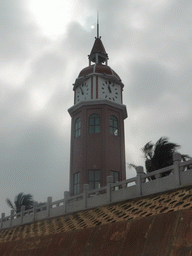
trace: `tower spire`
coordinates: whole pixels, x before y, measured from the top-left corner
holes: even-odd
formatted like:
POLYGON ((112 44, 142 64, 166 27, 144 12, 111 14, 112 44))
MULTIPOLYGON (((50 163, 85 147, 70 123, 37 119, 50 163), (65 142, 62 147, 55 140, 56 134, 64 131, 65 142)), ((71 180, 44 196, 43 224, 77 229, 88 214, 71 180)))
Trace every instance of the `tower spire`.
POLYGON ((99 11, 97 11, 97 38, 99 38, 99 11))
POLYGON ((97 64, 100 64, 105 63, 107 65, 108 56, 106 52, 102 42, 99 33, 99 11, 97 11, 97 37, 95 37, 95 41, 92 49, 90 55, 88 55, 89 60, 89 64, 90 66, 92 61, 93 62, 97 64))

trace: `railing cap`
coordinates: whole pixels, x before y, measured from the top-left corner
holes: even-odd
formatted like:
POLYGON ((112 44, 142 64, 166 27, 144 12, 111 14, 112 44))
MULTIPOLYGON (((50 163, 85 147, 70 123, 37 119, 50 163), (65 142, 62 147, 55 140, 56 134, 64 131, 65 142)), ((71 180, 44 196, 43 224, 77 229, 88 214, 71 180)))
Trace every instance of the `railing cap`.
POLYGON ((107 183, 113 183, 113 176, 107 176, 107 183))
POLYGON ((137 166, 136 169, 137 174, 143 174, 144 172, 143 166, 137 166))
POLYGON ((25 205, 22 205, 21 207, 21 211, 25 211, 25 205))
POLYGON ((38 207, 38 202, 36 201, 33 202, 33 207, 38 207))
POLYGON ((52 197, 47 197, 47 202, 50 203, 52 202, 52 197))
POLYGON ((176 152, 176 153, 173 154, 173 162, 177 161, 181 161, 181 154, 176 152))
POLYGON ((69 197, 70 194, 69 191, 64 191, 64 197, 69 197))

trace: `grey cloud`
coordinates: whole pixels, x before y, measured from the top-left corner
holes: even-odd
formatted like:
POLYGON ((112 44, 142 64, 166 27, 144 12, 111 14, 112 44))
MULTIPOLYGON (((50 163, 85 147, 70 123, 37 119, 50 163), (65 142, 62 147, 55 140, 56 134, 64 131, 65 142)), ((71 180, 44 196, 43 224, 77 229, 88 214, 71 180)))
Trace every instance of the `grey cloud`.
POLYGON ((72 89, 72 85, 71 88, 71 90, 67 90, 67 92, 64 88, 64 86, 63 84, 61 90, 57 90, 55 94, 53 94, 48 103, 48 105, 47 103, 49 109, 54 109, 54 111, 56 110, 61 113, 65 113, 63 112, 66 111, 66 108, 69 104, 69 106, 74 103, 70 101, 74 100, 73 99, 73 97, 71 97, 73 93, 72 89))
POLYGON ((6 61, 13 59, 20 59, 26 57, 29 53, 29 49, 27 44, 32 36, 34 29, 33 25, 30 25, 27 19, 27 15, 23 9, 24 1, 15 1, 7 0, 5 1, 1 1, 0 4, 1 16, 0 14, 1 33, 0 54, 2 58, 6 61))
POLYGON ((86 47, 87 43, 88 45, 87 40, 83 40, 88 37, 86 36, 90 33, 83 28, 78 22, 72 22, 68 24, 67 39, 65 42, 65 49, 70 52, 69 53, 73 55, 79 53, 80 55, 87 51, 86 47))
POLYGON ((44 36, 40 34, 40 30, 33 20, 28 11, 26 1, 20 0, 22 1, 15 1, 8 0, 0 2, 0 11, 1 9, 0 22, 1 26, 0 33, 1 38, 0 45, 0 52, 1 60, 5 64, 8 62, 13 62, 17 63, 17 61, 27 63, 29 59, 34 57, 39 51, 39 49, 42 49, 50 43, 48 39, 44 36))
POLYGON ((145 60, 138 62, 134 62, 130 67, 131 81, 126 94, 123 96, 126 97, 133 106, 137 107, 141 107, 143 105, 151 105, 158 101, 162 94, 167 90, 167 86, 169 82, 169 77, 165 68, 160 65, 154 60, 145 60))
MULTIPOLYGON (((6 93, 1 97, 0 108, 1 130, 2 130, 4 126, 8 125, 9 122, 12 123, 20 121, 15 118, 19 115, 26 114, 29 109, 28 104, 28 99, 29 95, 27 91, 22 89, 14 91, 8 90, 8 88, 6 88, 6 93)), ((1 93, 3 90, 2 88, 1 93)))
POLYGON ((46 53, 34 63, 34 71, 33 75, 37 75, 43 79, 44 79, 47 77, 53 76, 57 76, 58 74, 62 75, 61 73, 64 69, 64 63, 63 59, 59 56, 58 57, 57 53, 52 52, 50 53, 46 53))
MULTIPOLYGON (((58 133, 49 116, 46 116, 44 113, 40 116, 31 122, 31 116, 23 116, 23 119, 19 119, 20 123, 7 128, 1 135, 1 145, 0 149, 1 153, 1 170, 6 170, 1 174, 1 178, 9 189, 14 188, 14 191, 33 191, 33 195, 35 193, 34 189, 39 191, 41 187, 46 181, 48 188, 52 190, 51 194, 56 196, 54 188, 55 183, 59 180, 61 181, 60 188, 61 192, 63 190, 63 186, 68 186, 68 177, 69 161, 63 161, 63 156, 69 159, 69 142, 68 136, 58 136, 58 133), (55 172, 56 174, 52 177, 55 172)), ((51 192, 47 191, 47 195, 51 192)))

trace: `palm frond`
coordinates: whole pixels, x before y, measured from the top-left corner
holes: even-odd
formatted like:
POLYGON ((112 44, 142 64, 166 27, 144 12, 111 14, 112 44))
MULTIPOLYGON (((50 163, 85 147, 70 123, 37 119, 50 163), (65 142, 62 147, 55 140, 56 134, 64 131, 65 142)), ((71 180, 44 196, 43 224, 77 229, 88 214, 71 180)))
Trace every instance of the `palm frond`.
POLYGON ((26 210, 29 209, 31 209, 33 206, 33 202, 32 195, 30 194, 25 194, 27 195, 23 195, 22 200, 22 205, 24 205, 26 210))
POLYGON ((15 206, 14 208, 13 204, 9 198, 8 199, 7 197, 6 202, 10 208, 11 207, 14 211, 16 211, 15 206))
POLYGON ((15 195, 14 204, 12 203, 10 199, 6 199, 7 204, 15 211, 17 212, 17 213, 21 211, 21 206, 24 205, 26 210, 33 208, 33 198, 31 194, 25 194, 23 192, 19 193, 16 197, 15 195))
POLYGON ((176 149, 180 147, 181 146, 175 143, 171 143, 169 142, 167 137, 161 137, 156 143, 154 147, 154 153, 152 161, 154 166, 155 171, 156 170, 164 167, 167 166, 171 165, 173 162, 173 157, 172 159, 173 154, 176 150, 176 149))
POLYGON ((19 212, 21 211, 22 202, 22 198, 24 193, 22 192, 20 193, 15 197, 14 202, 18 213, 19 212))
POLYGON ((137 166, 134 164, 130 164, 132 163, 128 164, 127 165, 129 169, 134 168, 135 170, 137 166))
POLYGON ((153 153, 154 149, 153 151, 154 145, 150 140, 149 142, 145 144, 145 146, 141 149, 144 154, 145 158, 147 159, 151 159, 153 157, 153 153))
MULTIPOLYGON (((155 144, 155 146, 153 143, 149 142, 142 148, 142 152, 144 153, 145 160, 145 164, 147 172, 152 172, 154 171, 173 164, 173 155, 177 150, 181 146, 177 144, 169 142, 168 138, 166 137, 161 137, 155 144)), ((181 155, 182 160, 185 161, 190 159, 192 158, 188 155, 181 155)), ((166 176, 170 174, 170 172, 166 172, 161 176, 166 176)), ((187 167, 187 169, 191 169, 192 165, 187 167)))

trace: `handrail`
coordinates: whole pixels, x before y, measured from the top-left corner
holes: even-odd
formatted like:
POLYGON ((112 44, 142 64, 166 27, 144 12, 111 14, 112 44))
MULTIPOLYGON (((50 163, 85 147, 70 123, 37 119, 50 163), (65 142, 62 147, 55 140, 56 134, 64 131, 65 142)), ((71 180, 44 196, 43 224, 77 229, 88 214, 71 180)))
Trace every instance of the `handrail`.
POLYGON ((185 167, 191 165, 192 165, 192 159, 184 162, 180 162, 180 167, 185 167))
POLYGON ((99 196, 99 192, 104 191, 106 192, 107 188, 107 186, 103 186, 105 187, 101 187, 96 189, 90 190, 86 193, 88 193, 88 196, 94 194, 98 194, 99 196))
POLYGON ((168 172, 174 170, 174 166, 172 165, 165 167, 155 171, 148 173, 142 175, 143 178, 148 178, 152 176, 155 176, 159 174, 164 174, 162 173, 168 172))
POLYGON ((111 184, 111 187, 121 186, 125 184, 126 184, 126 185, 130 183, 135 182, 137 181, 137 177, 133 177, 135 178, 130 178, 126 180, 114 183, 111 184))

